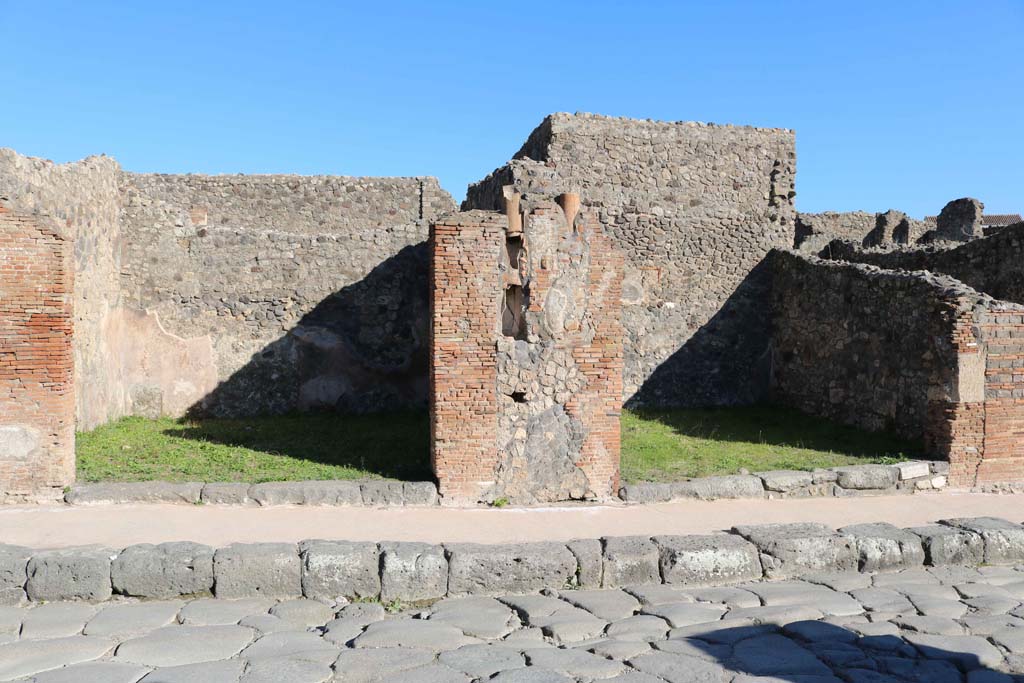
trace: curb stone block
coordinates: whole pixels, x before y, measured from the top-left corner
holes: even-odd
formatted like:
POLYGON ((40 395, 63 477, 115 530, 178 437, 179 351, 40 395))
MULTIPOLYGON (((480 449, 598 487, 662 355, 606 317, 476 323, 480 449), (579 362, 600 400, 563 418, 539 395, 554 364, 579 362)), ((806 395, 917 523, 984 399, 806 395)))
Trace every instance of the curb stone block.
POLYGON ((890 489, 896 486, 898 479, 898 469, 885 465, 856 465, 832 468, 837 475, 837 484, 844 489, 855 489, 859 491, 873 489, 890 489))
POLYGON ((183 503, 194 504, 199 502, 203 484, 198 482, 182 483, 155 481, 149 482, 105 483, 76 485, 65 496, 66 503, 74 505, 94 505, 128 503, 183 503))
POLYGON ((26 599, 25 586, 27 579, 27 567, 32 551, 28 548, 17 546, 0 544, 0 605, 18 605, 26 599))
POLYGON ((74 600, 101 601, 111 597, 111 560, 117 553, 107 548, 95 547, 83 547, 37 552, 29 560, 27 567, 26 593, 31 600, 40 601, 74 600))
POLYGON ((627 484, 620 488, 619 496, 625 502, 642 504, 646 503, 667 502, 673 499, 673 485, 668 483, 638 482, 640 483, 627 484))
POLYGON ((351 481, 328 481, 270 482, 253 485, 249 490, 249 496, 261 506, 280 505, 290 504, 295 505, 362 505, 362 495, 359 483, 351 481))
POLYGON ((214 578, 214 595, 218 598, 268 597, 277 598, 299 597, 302 593, 301 574, 301 562, 295 545, 284 543, 260 543, 246 544, 236 543, 215 551, 213 562, 214 578))
POLYGON ((674 497, 687 497, 705 500, 752 498, 763 498, 765 494, 763 482, 759 477, 751 475, 726 475, 700 478, 673 484, 672 489, 674 497))
POLYGON ((603 564, 602 587, 613 588, 637 584, 661 583, 660 565, 660 551, 653 541, 646 537, 630 536, 628 537, 607 537, 602 539, 603 549, 603 564))
POLYGON ((186 595, 211 593, 214 585, 213 559, 215 550, 208 546, 190 542, 172 542, 157 545, 143 544, 130 546, 122 551, 111 564, 111 581, 115 592, 130 596, 165 599, 186 595))
POLYGON ((251 485, 246 483, 223 482, 205 483, 201 493, 201 502, 208 504, 243 505, 255 503, 249 496, 251 485))
POLYGON ((959 518, 940 520, 940 524, 967 530, 980 535, 984 543, 984 562, 991 564, 1013 563, 1024 560, 1024 527, 999 518, 989 517, 980 517, 976 518, 959 518))
POLYGON ((404 487, 403 482, 393 481, 376 480, 363 482, 360 485, 362 504, 376 506, 400 506, 404 504, 404 487))
POLYGON ((975 533, 955 527, 936 524, 907 529, 921 538, 926 557, 927 563, 932 566, 960 565, 969 566, 981 564, 984 560, 984 542, 981 536, 975 533))
POLYGON ((490 545, 465 543, 445 545, 449 560, 449 581, 448 594, 453 597, 465 595, 490 595, 510 593, 530 593, 545 588, 559 589, 569 584, 575 576, 577 567, 576 559, 565 545, 552 542, 490 545))
POLYGON ((859 556, 859 571, 866 572, 894 570, 922 566, 925 560, 925 554, 920 537, 911 532, 886 523, 873 523, 846 526, 838 530, 840 534, 850 537, 859 556))
POLYGON ((813 523, 792 523, 788 524, 745 525, 734 527, 733 531, 756 545, 759 549, 766 578, 787 578, 821 570, 840 571, 857 569, 858 555, 850 539, 839 535, 824 525, 813 523))
POLYGON ((578 587, 583 589, 600 588, 603 574, 602 545, 601 541, 596 539, 571 540, 566 545, 577 561, 577 571, 576 575, 578 587))
POLYGON ((438 504, 438 493, 436 485, 432 482, 404 482, 403 489, 404 500, 406 505, 413 505, 434 506, 438 504))
POLYGON ((787 493, 810 487, 814 483, 812 474, 806 471, 784 470, 776 470, 757 473, 755 474, 763 481, 764 490, 782 493, 787 493))
POLYGON ((902 481, 924 477, 928 477, 931 473, 931 469, 928 462, 920 461, 908 461, 892 465, 899 471, 899 479, 902 481))
POLYGON ((838 473, 832 470, 826 469, 816 469, 811 472, 812 478, 812 482, 815 484, 824 484, 835 483, 838 479, 838 473))
POLYGON ((708 535, 690 535, 660 536, 653 539, 660 549, 660 573, 665 583, 695 586, 709 586, 760 579, 763 573, 758 551, 754 545, 737 536, 729 534, 712 534, 708 535))
POLYGON ((382 602, 389 603, 395 600, 405 602, 416 602, 433 600, 445 597, 448 589, 448 561, 443 547, 426 543, 406 542, 393 542, 380 544, 381 561, 380 592, 382 602))
POLYGON ((377 598, 381 593, 380 556, 377 544, 369 542, 329 541, 311 540, 300 543, 299 550, 302 560, 302 576, 301 581, 303 593, 307 598, 333 600, 342 597, 353 599, 377 598))

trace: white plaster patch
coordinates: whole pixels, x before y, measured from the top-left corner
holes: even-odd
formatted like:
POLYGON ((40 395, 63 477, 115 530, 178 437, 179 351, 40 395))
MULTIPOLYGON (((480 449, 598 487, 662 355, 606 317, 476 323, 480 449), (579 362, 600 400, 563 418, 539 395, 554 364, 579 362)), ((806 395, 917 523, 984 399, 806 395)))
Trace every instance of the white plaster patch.
POLYGON ((40 436, 39 431, 27 425, 0 425, 0 460, 24 460, 39 446, 40 436))

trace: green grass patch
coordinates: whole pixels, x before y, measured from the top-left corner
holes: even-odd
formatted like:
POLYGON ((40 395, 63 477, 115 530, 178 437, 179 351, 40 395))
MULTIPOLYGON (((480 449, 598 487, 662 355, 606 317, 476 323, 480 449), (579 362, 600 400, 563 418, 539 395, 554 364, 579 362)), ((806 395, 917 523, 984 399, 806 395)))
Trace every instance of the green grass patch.
MULTIPOLYGON (((78 474, 79 481, 263 481, 381 477, 408 480, 430 480, 429 423, 425 413, 351 416, 324 413, 238 419, 204 419, 190 420, 127 418, 77 436, 78 474)), ((892 462, 920 456, 918 447, 889 435, 868 433, 774 406, 692 410, 626 411, 623 416, 622 472, 624 481, 671 481, 691 477, 774 469, 809 469, 859 463, 892 462)))
POLYGON ((891 463, 921 457, 921 447, 887 433, 873 433, 802 414, 789 408, 767 405, 725 408, 625 411, 622 420, 622 476, 624 481, 674 481, 686 478, 735 473, 744 468, 752 472, 780 469, 806 470, 854 464, 891 463))
POLYGON ((406 480, 426 480, 432 478, 429 455, 429 423, 425 414, 402 414, 347 416, 326 413, 238 419, 175 420, 168 418, 154 420, 131 417, 77 435, 78 475, 79 481, 234 481, 251 482, 385 477, 406 480))

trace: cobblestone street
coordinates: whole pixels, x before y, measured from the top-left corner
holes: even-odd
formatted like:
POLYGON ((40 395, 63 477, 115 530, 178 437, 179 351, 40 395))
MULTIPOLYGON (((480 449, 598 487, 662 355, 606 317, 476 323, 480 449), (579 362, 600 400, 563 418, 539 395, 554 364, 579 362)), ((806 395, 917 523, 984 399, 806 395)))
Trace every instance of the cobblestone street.
POLYGON ((1024 571, 1011 567, 944 567, 875 574, 849 572, 810 576, 804 580, 746 583, 729 587, 680 589, 665 585, 639 586, 618 590, 569 590, 538 595, 455 598, 419 608, 366 602, 333 606, 305 599, 277 601, 267 599, 166 601, 118 601, 97 605, 63 602, 0 609, 0 680, 39 683, 257 683, 317 683, 326 681, 499 682, 617 681, 623 683, 789 681, 795 683, 910 681, 925 683, 1011 681, 1024 667, 1024 571))

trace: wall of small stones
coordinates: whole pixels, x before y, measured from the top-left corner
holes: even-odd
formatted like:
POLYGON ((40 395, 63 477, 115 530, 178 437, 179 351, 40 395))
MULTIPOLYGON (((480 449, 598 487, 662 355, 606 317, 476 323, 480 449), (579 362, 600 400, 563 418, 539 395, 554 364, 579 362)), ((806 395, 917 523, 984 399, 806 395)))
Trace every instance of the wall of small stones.
POLYGON ((874 246, 892 244, 913 244, 934 228, 934 224, 912 218, 897 210, 890 210, 883 213, 870 213, 861 211, 843 212, 799 213, 796 218, 794 247, 817 255, 833 240, 844 240, 866 246, 874 246))
POLYGON ((218 549, 191 542, 134 545, 120 550, 93 547, 40 551, 0 544, 0 604, 16 605, 28 601, 80 600, 98 603, 115 595, 162 599, 211 593, 219 598, 291 598, 301 596, 322 601, 379 599, 384 602, 427 603, 445 597, 534 593, 547 589, 560 591, 665 584, 681 587, 720 586, 762 579, 783 579, 839 571, 894 571, 914 568, 1017 564, 1024 561, 1024 526, 997 518, 944 519, 937 524, 904 529, 885 523, 851 525, 837 530, 815 523, 748 525, 734 527, 729 533, 649 537, 640 536, 496 545, 461 543, 438 545, 409 542, 357 542, 322 540, 287 543, 235 544, 218 549))
POLYGON ((822 254, 826 258, 874 265, 884 269, 916 271, 926 270, 951 276, 972 288, 1001 300, 1024 304, 1024 222, 1001 229, 986 237, 963 243, 910 248, 866 249, 847 241, 838 240, 830 243, 822 254))
POLYGON ((73 272, 70 241, 59 225, 41 217, 13 213, 0 202, 0 503, 56 498, 62 488, 74 480, 74 408, 72 338, 73 326, 73 272))
POLYGON ((793 132, 789 130, 631 120, 586 114, 549 116, 532 134, 511 162, 469 188, 464 208, 502 209, 501 188, 512 183, 521 193, 554 196, 564 192, 578 192, 627 257, 623 287, 625 342, 624 398, 638 404, 703 405, 747 403, 764 397, 768 384, 768 349, 767 278, 759 265, 771 248, 792 246, 795 216, 793 204, 796 163, 793 132))

